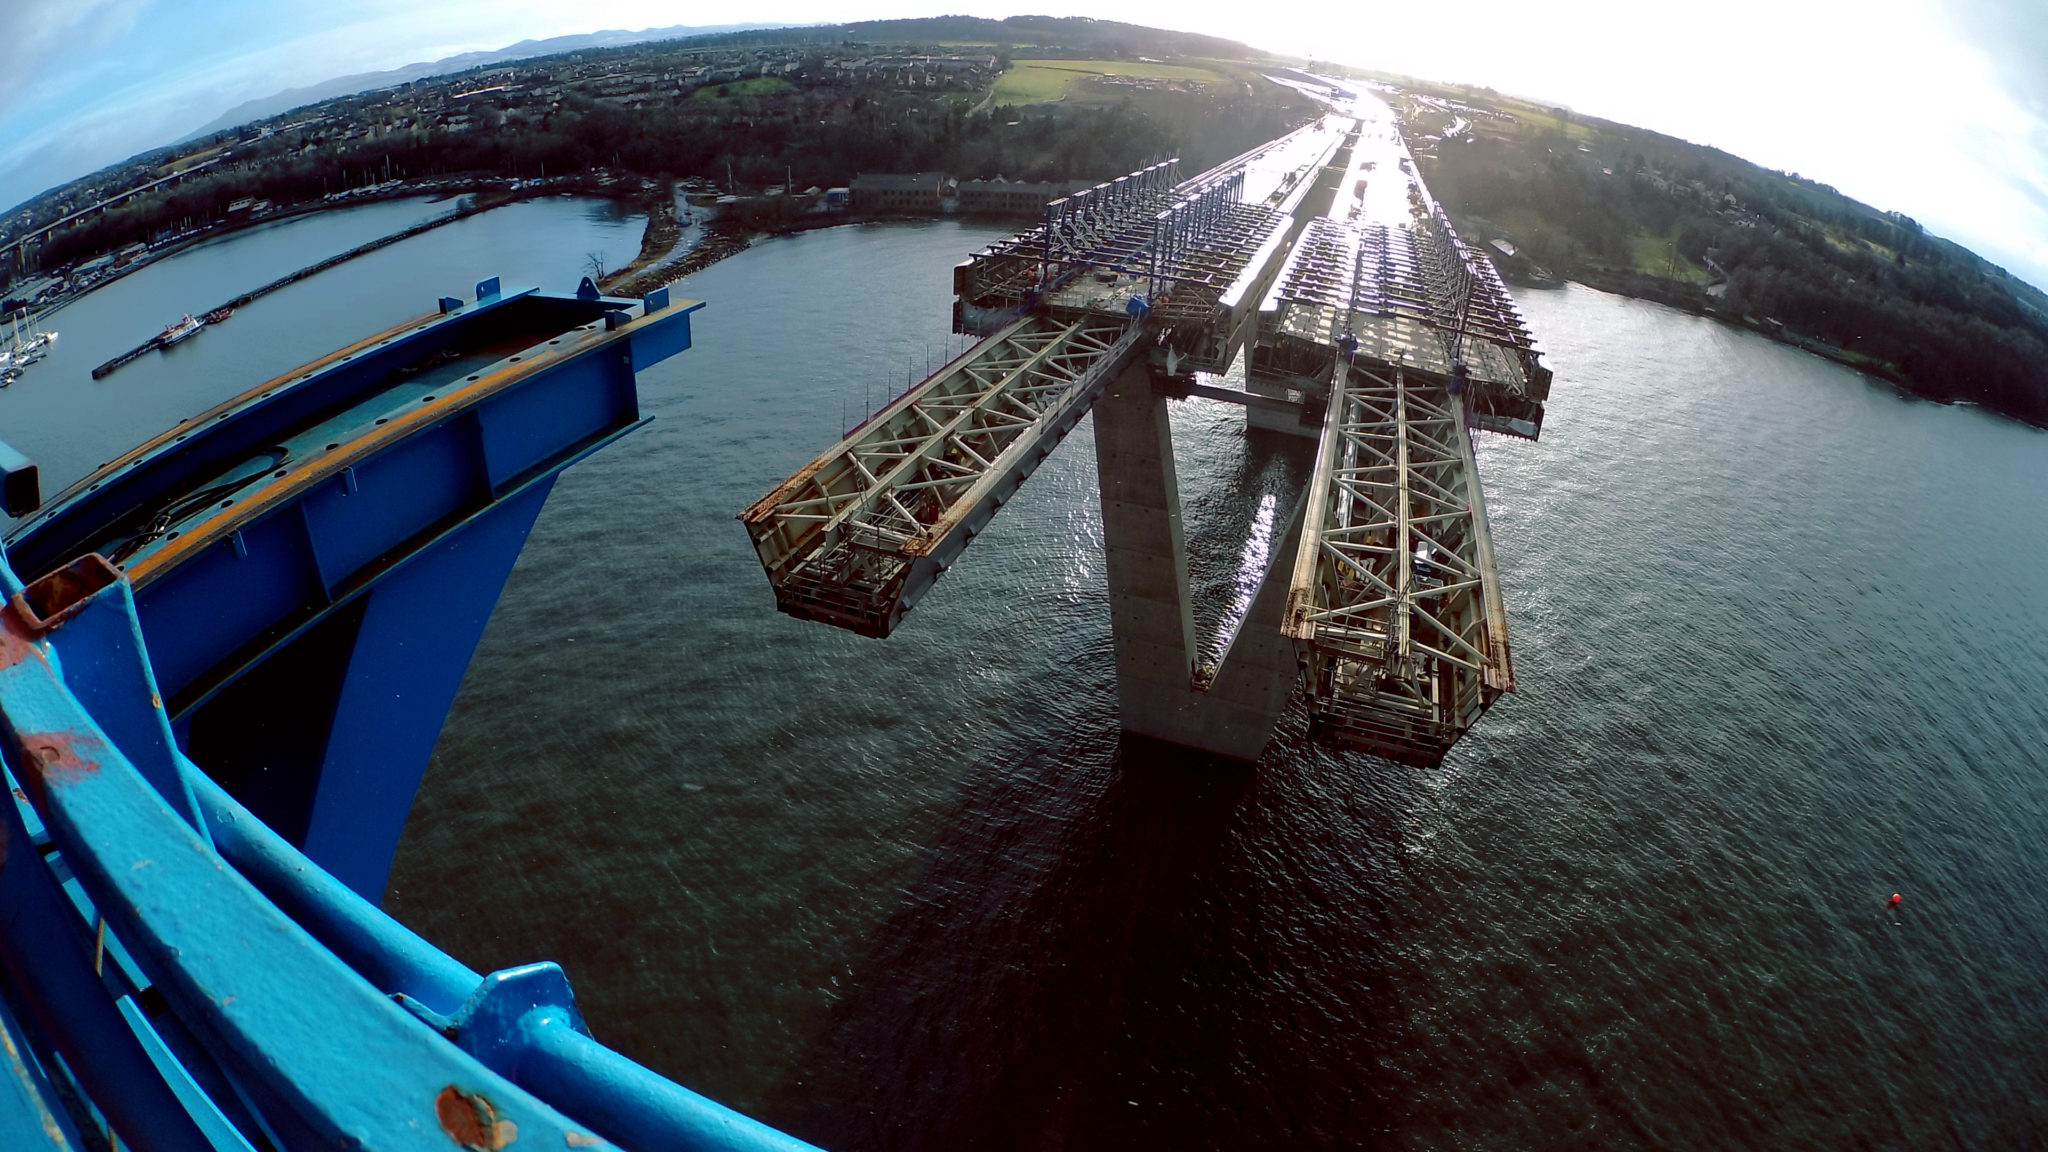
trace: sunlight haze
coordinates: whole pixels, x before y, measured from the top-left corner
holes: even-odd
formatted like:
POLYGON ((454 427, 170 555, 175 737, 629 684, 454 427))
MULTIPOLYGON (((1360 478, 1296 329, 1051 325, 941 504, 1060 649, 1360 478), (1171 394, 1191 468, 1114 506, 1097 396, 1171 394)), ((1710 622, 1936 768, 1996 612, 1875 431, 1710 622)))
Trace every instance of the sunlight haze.
POLYGON ((0 204, 12 204, 128 156, 191 134, 241 103, 328 79, 543 38, 591 31, 760 21, 811 23, 948 14, 1090 16, 1229 37, 1266 50, 1493 88, 1715 146, 1763 165, 1804 174, 1882 209, 1902 211, 2035 283, 2048 287, 2048 48, 2048 8, 2021 0, 1730 1, 1708 7, 1608 3, 1594 0, 1539 5, 1493 0, 1417 4, 1257 5, 1141 0, 1106 9, 1059 2, 985 5, 792 2, 733 9, 650 0, 594 7, 560 0, 454 0, 433 4, 380 0, 312 7, 239 0, 3 0, 0 12, 0 204))

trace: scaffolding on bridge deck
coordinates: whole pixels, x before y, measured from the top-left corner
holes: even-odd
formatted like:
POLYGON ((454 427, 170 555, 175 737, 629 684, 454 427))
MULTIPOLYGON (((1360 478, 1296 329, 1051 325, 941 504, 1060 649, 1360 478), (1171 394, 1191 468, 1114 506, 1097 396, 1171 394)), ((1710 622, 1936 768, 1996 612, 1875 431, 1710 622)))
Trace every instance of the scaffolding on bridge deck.
POLYGON ((1090 407, 1103 386, 1137 348, 1141 326, 1125 317, 1035 315, 1012 322, 897 399, 741 514, 783 612, 884 637, 1090 407))
POLYGON ((1177 183, 1178 161, 1164 162, 1049 204, 1039 226, 986 247, 955 269, 956 330, 983 334, 1030 310, 1045 308, 1057 314, 1127 314, 1134 300, 1160 334, 1157 352, 1172 373, 1224 372, 1251 332, 1251 314, 1278 265, 1295 224, 1295 210, 1347 133, 1341 128, 1318 122, 1177 183), (1254 166, 1263 163, 1287 169, 1273 189, 1251 199, 1247 183, 1254 166))
POLYGON ((1459 380, 1479 427, 1533 439, 1538 434, 1551 376, 1490 262, 1471 253, 1437 207, 1411 226, 1357 225, 1323 218, 1310 221, 1264 303, 1248 373, 1256 383, 1306 396, 1321 396, 1344 346, 1361 362, 1402 366, 1446 386, 1459 380))
POLYGON ((1551 377, 1490 263, 1467 247, 1421 185, 1395 134, 1364 155, 1364 121, 1314 124, 1182 182, 1171 160, 1054 203, 1039 226, 987 247, 955 268, 955 328, 994 335, 813 462, 743 514, 782 611, 884 637, 1125 364, 1147 355, 1157 395, 1199 394, 1246 403, 1259 427, 1321 428, 1282 630, 1302 664, 1317 728, 1337 740, 1413 763, 1435 763, 1512 681, 1505 618, 1471 445, 1475 426, 1536 437, 1551 377), (1189 382, 1195 372, 1221 373, 1251 343, 1245 392, 1189 382), (1326 211, 1303 208, 1312 190, 1339 190, 1326 211))
POLYGON ((1436 763, 1500 692, 1513 690, 1513 675, 1485 512, 1460 396, 1441 388, 1417 387, 1402 366, 1383 371, 1339 363, 1333 373, 1329 412, 1307 501, 1284 627, 1303 661, 1311 710, 1319 729, 1333 738, 1406 762, 1436 763))

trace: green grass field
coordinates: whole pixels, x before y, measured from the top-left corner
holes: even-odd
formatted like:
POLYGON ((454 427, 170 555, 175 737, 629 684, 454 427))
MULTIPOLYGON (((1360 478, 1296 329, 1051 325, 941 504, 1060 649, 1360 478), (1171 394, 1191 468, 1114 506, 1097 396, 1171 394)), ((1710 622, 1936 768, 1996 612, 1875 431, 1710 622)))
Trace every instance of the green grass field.
POLYGON ((714 99, 729 97, 766 95, 790 88, 789 82, 781 77, 773 76, 756 76, 722 84, 701 86, 691 94, 691 99, 714 99))
POLYGON ((1228 79, 1221 72, 1198 66, 1100 60, 1016 60, 1011 68, 1000 76, 995 85, 994 101, 999 104, 1026 104, 1056 101, 1066 98, 1074 85, 1105 76, 1122 76, 1139 78, 1217 82, 1228 79))
POLYGON ((1637 233, 1631 240, 1633 262, 1636 269, 1657 276, 1671 278, 1703 286, 1711 282, 1712 278, 1708 271, 1676 251, 1675 237, 1637 233))

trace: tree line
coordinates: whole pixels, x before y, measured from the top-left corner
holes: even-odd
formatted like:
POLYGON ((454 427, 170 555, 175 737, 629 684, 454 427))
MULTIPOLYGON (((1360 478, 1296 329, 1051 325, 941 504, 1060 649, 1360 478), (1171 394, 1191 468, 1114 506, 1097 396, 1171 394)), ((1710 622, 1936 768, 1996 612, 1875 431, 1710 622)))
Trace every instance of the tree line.
POLYGON ((1471 142, 1446 141, 1424 165, 1432 190, 1451 212, 1487 237, 1506 233, 1532 261, 1560 275, 1787 331, 1933 399, 1970 401, 2048 427, 2048 299, 1959 246, 1928 234, 1907 216, 1879 211, 1814 182, 1757 167, 1728 154, 1625 126, 1583 121, 1578 131, 1527 124, 1484 130, 1471 142), (1717 297, 1672 273, 1680 257, 1722 285, 1717 297), (1647 248, 1669 255, 1670 264, 1639 258, 1647 248))
MULTIPOLYGON (((316 201, 326 194, 391 179, 571 177, 601 169, 622 177, 698 177, 755 190, 793 180, 797 187, 839 185, 861 172, 942 171, 964 178, 1043 180, 1104 179, 1129 171, 1166 155, 1180 155, 1188 170, 1199 170, 1279 134, 1311 115, 1306 103, 1286 89, 1247 93, 1226 85, 1198 93, 1161 93, 1110 104, 998 106, 971 111, 972 98, 902 90, 875 82, 858 86, 810 84, 771 94, 710 99, 675 98, 637 109, 566 93, 556 109, 525 108, 511 101, 472 110, 486 124, 461 132, 433 128, 352 139, 317 130, 297 131, 242 145, 233 163, 54 233, 38 254, 41 267, 60 267, 176 230, 183 221, 219 221, 234 201, 255 197, 283 207, 316 201)), ((364 111, 366 100, 334 101, 344 124, 364 111)))

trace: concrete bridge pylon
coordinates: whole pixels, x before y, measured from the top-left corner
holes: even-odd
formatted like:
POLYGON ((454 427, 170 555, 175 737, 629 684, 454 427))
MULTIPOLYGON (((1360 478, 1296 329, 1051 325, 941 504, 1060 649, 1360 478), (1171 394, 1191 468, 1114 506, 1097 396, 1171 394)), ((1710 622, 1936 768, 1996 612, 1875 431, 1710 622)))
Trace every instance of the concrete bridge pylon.
POLYGON ((1301 515, 1298 506, 1273 550, 1269 569, 1226 651, 1213 671, 1199 667, 1181 510, 1166 397, 1153 389, 1150 366, 1137 360, 1108 385, 1094 409, 1099 486, 1121 726, 1125 732, 1237 760, 1256 761, 1294 687, 1297 671, 1293 647, 1281 628, 1288 592, 1288 574, 1298 543, 1301 515))

